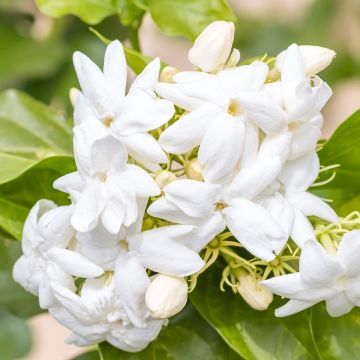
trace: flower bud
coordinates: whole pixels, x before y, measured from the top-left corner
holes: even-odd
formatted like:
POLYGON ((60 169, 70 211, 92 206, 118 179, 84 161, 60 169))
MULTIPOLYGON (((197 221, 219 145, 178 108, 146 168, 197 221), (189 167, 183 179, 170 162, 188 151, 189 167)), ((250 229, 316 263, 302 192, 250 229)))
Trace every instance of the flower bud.
MULTIPOLYGON (((300 51, 303 59, 305 71, 308 76, 313 76, 320 72, 330 65, 336 54, 334 50, 318 46, 304 45, 299 47, 300 51)), ((287 49, 276 56, 275 68, 279 71, 281 71, 283 65, 287 49)))
POLYGON ((152 281, 147 290, 145 296, 145 300, 146 306, 154 319, 166 319, 180 312, 186 304, 187 300, 188 287, 184 278, 181 278, 160 274, 153 276, 152 281))
POLYGON ((69 96, 71 104, 74 106, 75 106, 76 101, 80 93, 80 90, 76 88, 71 88, 69 92, 69 96))
POLYGON ((253 275, 245 271, 241 271, 238 277, 239 282, 237 288, 238 292, 242 297, 253 309, 261 311, 266 310, 273 300, 273 296, 272 292, 263 286, 258 283, 259 279, 258 279, 253 275))
POLYGON ((238 64, 240 60, 241 56, 240 51, 237 49, 233 49, 229 58, 226 64, 227 67, 236 67, 238 64))
POLYGON ((203 181, 202 171, 203 173, 203 167, 199 161, 198 158, 195 158, 190 161, 186 163, 185 168, 185 172, 188 178, 193 180, 202 181, 203 181))
POLYGON ((173 83, 173 76, 179 72, 180 71, 176 68, 171 66, 167 66, 161 71, 159 79, 160 82, 170 83, 173 83))
POLYGON ((176 175, 170 171, 165 170, 161 170, 156 174, 155 179, 156 182, 160 188, 161 189, 162 189, 169 184, 177 179, 176 175))
POLYGON ((219 21, 215 21, 207 26, 199 36, 198 36, 188 54, 188 58, 191 63, 205 72, 215 72, 225 64, 230 55, 234 38, 234 34, 235 28, 233 22, 219 21))

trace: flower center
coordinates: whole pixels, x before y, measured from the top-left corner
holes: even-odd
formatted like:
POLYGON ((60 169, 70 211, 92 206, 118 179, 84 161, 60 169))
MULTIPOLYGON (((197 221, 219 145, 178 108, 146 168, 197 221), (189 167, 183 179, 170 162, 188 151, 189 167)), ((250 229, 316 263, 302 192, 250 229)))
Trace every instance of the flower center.
POLYGON ((288 130, 292 132, 296 131, 300 129, 300 123, 299 121, 295 121, 289 124, 288 125, 288 130))
POLYGON ((219 210, 220 211, 226 208, 228 205, 223 202, 218 202, 217 204, 216 202, 216 206, 215 210, 219 210))
POLYGON ((227 112, 232 116, 239 116, 243 114, 244 113, 244 109, 241 106, 238 100, 233 99, 233 100, 230 101, 227 112))
POLYGON ((97 173, 96 175, 100 182, 105 182, 107 179, 107 174, 105 173, 97 173))
POLYGON ((103 119, 103 124, 104 122, 105 127, 110 128, 112 125, 114 119, 112 118, 114 117, 108 116, 103 119))

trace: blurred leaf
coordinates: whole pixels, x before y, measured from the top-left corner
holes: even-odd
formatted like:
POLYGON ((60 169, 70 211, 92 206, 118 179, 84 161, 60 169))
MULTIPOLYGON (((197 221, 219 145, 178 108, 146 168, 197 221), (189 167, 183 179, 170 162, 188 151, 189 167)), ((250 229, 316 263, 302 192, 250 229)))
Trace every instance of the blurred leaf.
POLYGON ((41 312, 38 302, 38 298, 25 291, 22 287, 13 280, 12 275, 12 271, 15 261, 22 255, 21 244, 22 243, 9 240, 7 235, 3 233, 0 236, 0 286, 1 290, 0 295, 0 311, 6 311, 20 317, 29 317, 37 314, 41 312))
POLYGON ((0 184, 8 181, 16 177, 24 171, 30 167, 35 164, 35 161, 30 159, 11 155, 4 153, 0 153, 0 166, 1 170, 0 175, 0 184))
POLYGON ((276 318, 272 309, 265 311, 256 311, 249 307, 242 299, 240 295, 235 294, 230 290, 222 292, 219 287, 221 276, 221 272, 216 273, 212 268, 205 273, 201 277, 194 293, 192 293, 191 300, 193 304, 200 313, 214 328, 223 338, 230 347, 240 355, 247 360, 260 360, 275 359, 279 360, 298 359, 313 359, 312 345, 299 336, 297 328, 299 327, 307 332, 308 327, 306 322, 296 322, 291 327, 285 325, 281 318, 276 318))
POLYGON ((45 77, 52 74, 61 65, 63 58, 64 46, 62 42, 43 41, 43 42, 21 36, 12 29, 1 23, 0 26, 0 42, 1 46, 0 67, 0 90, 15 85, 25 80, 34 78, 45 77))
POLYGON ((96 351, 90 351, 86 353, 80 355, 72 359, 73 360, 103 360, 100 357, 99 351, 95 350, 96 351))
POLYGON ((25 321, 14 316, 6 313, 0 313, 0 352, 2 360, 13 360, 26 355, 30 351, 31 347, 31 333, 25 321))
POLYGON ((115 0, 116 8, 118 9, 119 15, 121 22, 124 26, 129 26, 136 29, 140 26, 141 22, 141 20, 145 12, 135 4, 135 0, 115 0))
POLYGON ((77 16, 86 23, 91 24, 96 24, 103 20, 106 17, 112 15, 116 13, 116 8, 114 5, 112 0, 36 0, 36 3, 40 10, 47 15, 54 17, 59 17, 70 14, 77 16))
POLYGON ((163 33, 174 36, 179 35, 185 36, 191 40, 194 40, 207 25, 214 21, 218 20, 235 21, 235 16, 225 0, 143 0, 134 0, 137 5, 149 11, 154 21, 163 33))
MULTIPOLYGON (((341 216, 346 216, 351 212, 360 209, 360 116, 360 110, 352 115, 344 122, 340 125, 332 136, 325 144, 323 148, 319 153, 320 161, 323 166, 327 166, 339 164, 341 166, 335 169, 336 175, 334 179, 328 184, 318 187, 312 188, 312 192, 326 199, 330 199, 334 202, 329 203, 337 212, 341 216)), ((333 170, 322 173, 320 181, 330 177, 333 170)))
POLYGON ((240 359, 221 339, 216 333, 199 315, 189 303, 186 308, 175 317, 170 320, 170 324, 162 330, 158 338, 154 341, 144 350, 138 353, 127 353, 119 350, 106 343, 99 344, 103 360, 115 360, 119 359, 126 360, 138 360, 142 359, 147 360, 156 360, 160 359, 175 360, 191 359, 202 360, 236 360, 240 359))

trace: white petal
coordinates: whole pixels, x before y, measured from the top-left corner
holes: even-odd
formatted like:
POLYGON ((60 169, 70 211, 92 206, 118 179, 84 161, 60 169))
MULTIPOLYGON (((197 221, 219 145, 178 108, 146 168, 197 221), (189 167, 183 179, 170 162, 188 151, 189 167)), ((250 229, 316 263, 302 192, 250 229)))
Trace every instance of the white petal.
POLYGON ((199 160, 204 166, 203 176, 206 181, 213 182, 218 180, 230 173, 240 158, 243 146, 245 134, 244 124, 242 122, 227 114, 224 115, 215 119, 208 129, 200 145, 198 156, 199 156, 199 160))
POLYGON ((259 194, 275 180, 281 170, 282 165, 280 160, 276 157, 265 160, 258 160, 253 164, 240 170, 239 172, 230 185, 225 191, 225 199, 229 199, 230 202, 233 197, 241 197, 249 199, 252 199, 259 194))
POLYGON ((124 146, 121 142, 110 136, 97 140, 92 144, 91 149, 91 157, 93 169, 98 173, 106 174, 110 170, 114 168, 116 169, 120 169, 126 165, 128 156, 127 152, 124 146))
POLYGON ((197 220, 192 217, 187 215, 177 206, 172 202, 168 200, 164 197, 161 197, 150 205, 148 209, 147 208, 147 213, 152 216, 166 220, 175 223, 187 225, 185 224, 195 224, 197 220))
POLYGON ((90 184, 87 184, 80 196, 75 206, 74 213, 71 219, 71 223, 74 228, 79 231, 84 232, 94 229, 97 224, 99 216, 102 210, 104 205, 101 199, 101 196, 98 189, 94 186, 90 184))
POLYGON ((311 152, 315 150, 317 142, 321 136, 321 131, 320 127, 309 124, 301 124, 299 129, 293 132, 293 137, 289 159, 294 160, 305 155, 309 152, 311 152))
POLYGON ((204 263, 197 253, 164 234, 160 237, 157 232, 146 231, 139 235, 132 236, 128 239, 130 248, 133 251, 138 254, 144 266, 154 271, 169 275, 181 277, 190 275, 199 271, 203 267, 204 263), (154 234, 158 235, 154 238, 154 234))
POLYGON ((104 66, 103 70, 104 76, 107 81, 111 86, 113 92, 117 94, 117 96, 124 96, 126 87, 127 75, 127 66, 124 52, 122 44, 118 40, 114 40, 107 46, 104 58, 104 66))
POLYGON ((240 92, 246 92, 260 90, 266 79, 268 72, 268 66, 263 62, 258 62, 258 61, 249 65, 245 65, 232 68, 228 69, 222 71, 217 74, 224 89, 225 89, 229 96, 234 97, 240 92))
POLYGON ((206 183, 194 180, 186 179, 180 179, 169 184, 163 189, 166 199, 178 206, 186 215, 198 218, 210 216, 214 210, 216 201, 219 197, 219 193, 221 188, 219 185, 206 183))
POLYGON ((208 128, 211 124, 213 119, 219 112, 218 108, 211 104, 207 104, 188 114, 183 116, 161 134, 159 140, 159 144, 167 151, 171 153, 180 154, 184 153, 199 145, 201 142, 208 128))
POLYGON ((281 73, 281 81, 284 99, 287 110, 291 110, 295 106, 296 102, 296 89, 299 83, 306 79, 304 67, 302 57, 297 45, 292 43, 287 50, 284 61, 281 73))
POLYGON ((196 109, 205 104, 205 102, 201 100, 193 98, 193 97, 185 95, 179 88, 180 87, 176 84, 163 83, 159 83, 155 85, 155 89, 158 95, 172 102, 176 105, 187 111, 191 111, 196 109))
POLYGON ((344 293, 341 292, 336 295, 328 299, 326 299, 326 309, 330 316, 334 317, 338 317, 344 315, 348 313, 352 310, 353 306, 353 304, 345 297, 344 293))
POLYGON ((38 247, 44 240, 40 235, 38 231, 38 222, 42 215, 48 211, 55 208, 57 206, 54 202, 47 200, 39 200, 31 209, 28 215, 24 224, 22 239, 22 250, 25 255, 30 255, 33 250, 38 248, 38 247))
POLYGON ((243 148, 240 160, 240 167, 243 168, 248 166, 255 162, 257 156, 259 144, 259 130, 257 126, 251 122, 245 122, 245 136, 243 148))
POLYGON ((309 240, 305 243, 302 250, 299 265, 301 277, 305 283, 315 287, 323 286, 327 287, 331 286, 344 271, 335 257, 326 252, 322 246, 316 241, 309 240))
POLYGON ((314 230, 310 222, 307 218, 302 212, 295 208, 293 208, 294 214, 294 219, 292 229, 290 235, 293 241, 301 248, 302 248, 306 241, 311 240, 315 240, 314 230))
POLYGON ((290 161, 285 164, 279 176, 280 181, 285 185, 287 189, 295 190, 296 192, 305 191, 311 186, 317 177, 319 172, 320 166, 320 162, 316 152, 313 151, 300 158, 296 160, 290 161))
POLYGON ((72 172, 61 177, 56 180, 53 185, 55 189, 71 194, 73 191, 78 192, 82 190, 84 186, 84 182, 80 176, 78 172, 72 172))
POLYGON ((306 216, 316 216, 320 218, 324 219, 330 222, 338 222, 338 218, 336 214, 333 209, 322 200, 316 196, 310 193, 306 192, 300 193, 292 193, 287 194, 287 198, 291 204, 302 212, 306 216))
POLYGON ((153 92, 154 88, 158 81, 160 69, 160 58, 156 58, 150 62, 144 69, 135 79, 132 84, 130 89, 129 92, 133 91, 138 88, 153 92))
POLYGON ((225 92, 218 77, 216 75, 195 71, 187 71, 178 73, 174 77, 174 79, 177 84, 179 88, 185 95, 193 97, 202 101, 217 105, 225 109, 230 99, 229 95, 225 92))
POLYGON ((258 160, 266 160, 272 158, 278 158, 283 165, 288 159, 291 148, 292 134, 286 130, 275 135, 267 135, 263 140, 260 146, 258 154, 258 160))
POLYGON ((169 101, 162 99, 158 99, 148 92, 140 88, 137 88, 127 95, 116 118, 113 123, 112 129, 117 136, 128 136, 137 133, 146 132, 155 129, 159 127, 171 119, 175 111, 173 104, 169 101))
POLYGON ((223 210, 227 224, 230 230, 236 238, 251 254, 267 261, 273 260, 275 256, 273 243, 286 241, 286 239, 281 228, 266 210, 246 199, 237 199, 232 201, 232 206, 228 207, 223 210))
POLYGON ((358 276, 360 273, 360 230, 356 230, 345 234, 340 242, 338 250, 336 256, 346 270, 349 276, 358 276))
POLYGON ((122 304, 127 315, 133 324, 138 327, 144 327, 145 325, 144 321, 147 314, 147 310, 145 304, 145 295, 147 288, 150 284, 150 280, 147 275, 146 270, 137 257, 130 253, 124 253, 126 252, 120 254, 116 262, 115 273, 115 278, 117 290, 122 304))
POLYGON ((93 105, 96 109, 100 115, 107 113, 112 106, 111 97, 110 99, 108 85, 105 79, 103 74, 97 65, 93 62, 85 55, 79 52, 75 52, 73 56, 73 62, 83 94, 93 105))
MULTIPOLYGON (((127 148, 130 155, 135 158, 135 160, 141 159, 141 160, 145 159, 147 162, 159 164, 160 163, 166 163, 168 160, 165 154, 157 142, 150 134, 146 133, 139 133, 124 137, 120 138, 127 148)), ((142 162, 139 160, 140 164, 142 162)), ((145 163, 141 165, 146 165, 145 163)))
POLYGON ((282 108, 278 105, 274 103, 271 99, 261 94, 257 93, 244 93, 246 92, 237 94, 236 99, 240 102, 240 106, 244 108, 246 112, 247 118, 254 121, 266 134, 276 134, 287 126, 285 118, 286 114, 282 108))
MULTIPOLYGON (((101 214, 101 221, 105 229, 111 234, 117 234, 120 230, 121 226, 125 223, 125 219, 127 208, 126 203, 128 199, 130 206, 135 202, 135 197, 129 198, 125 196, 120 199, 118 197, 114 197, 108 200, 101 214)), ((136 212, 133 218, 134 222, 137 215, 136 212)))
POLYGON ((297 300, 291 300, 281 307, 276 309, 275 312, 275 316, 279 317, 283 317, 295 314, 308 308, 316 304, 316 302, 312 302, 297 300))
POLYGON ((70 275, 86 278, 94 278, 100 276, 104 273, 104 270, 86 258, 82 255, 74 251, 66 249, 61 249, 55 247, 48 251, 49 258, 53 261, 65 272, 70 275))
POLYGON ((148 173, 137 165, 127 164, 125 170, 119 176, 118 180, 119 184, 123 184, 129 188, 133 189, 137 196, 142 197, 155 196, 160 195, 161 191, 156 183, 148 173))

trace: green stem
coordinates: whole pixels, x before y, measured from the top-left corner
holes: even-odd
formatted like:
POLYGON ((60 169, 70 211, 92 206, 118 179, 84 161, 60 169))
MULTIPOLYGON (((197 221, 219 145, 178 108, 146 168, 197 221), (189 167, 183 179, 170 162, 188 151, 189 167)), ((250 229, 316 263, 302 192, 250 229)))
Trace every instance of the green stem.
POLYGON ((310 309, 309 322, 309 329, 312 341, 317 355, 320 360, 323 360, 323 358, 316 343, 314 334, 313 329, 312 323, 313 315, 313 308, 310 309))

